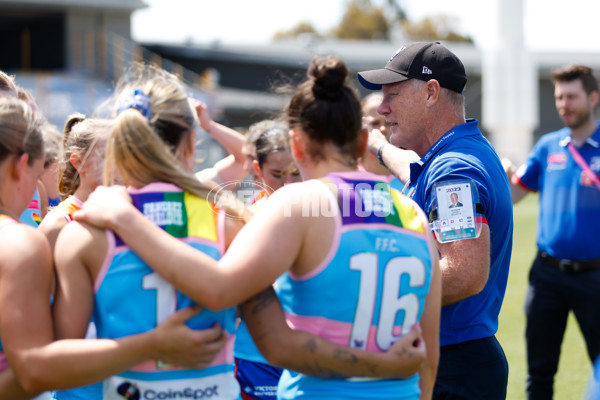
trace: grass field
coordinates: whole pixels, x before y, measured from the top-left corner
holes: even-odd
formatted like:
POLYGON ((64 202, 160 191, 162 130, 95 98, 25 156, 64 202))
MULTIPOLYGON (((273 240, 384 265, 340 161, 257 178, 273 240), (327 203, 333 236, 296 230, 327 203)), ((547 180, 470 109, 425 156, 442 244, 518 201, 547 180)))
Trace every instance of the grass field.
MULTIPOLYGON (((515 227, 512 259, 507 290, 500 316, 498 338, 504 349, 509 363, 509 379, 507 400, 513 400, 525 399, 526 362, 524 331, 525 327, 524 308, 524 303, 527 287, 528 272, 536 251, 535 241, 537 217, 537 196, 530 195, 514 206, 514 221, 515 227)), ((576 321, 571 314, 563 343, 559 368, 555 381, 555 400, 581 400, 583 395, 586 382, 591 369, 591 364, 587 356, 584 343, 576 321)))

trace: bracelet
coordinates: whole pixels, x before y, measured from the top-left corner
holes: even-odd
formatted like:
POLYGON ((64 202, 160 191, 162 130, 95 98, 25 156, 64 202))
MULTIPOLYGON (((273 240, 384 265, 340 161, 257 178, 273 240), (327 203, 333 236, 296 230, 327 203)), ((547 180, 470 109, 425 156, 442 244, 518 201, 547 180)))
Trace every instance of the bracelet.
POLYGON ((381 165, 386 166, 383 159, 382 155, 382 151, 384 147, 389 143, 385 142, 378 147, 377 154, 377 158, 379 161, 381 165))

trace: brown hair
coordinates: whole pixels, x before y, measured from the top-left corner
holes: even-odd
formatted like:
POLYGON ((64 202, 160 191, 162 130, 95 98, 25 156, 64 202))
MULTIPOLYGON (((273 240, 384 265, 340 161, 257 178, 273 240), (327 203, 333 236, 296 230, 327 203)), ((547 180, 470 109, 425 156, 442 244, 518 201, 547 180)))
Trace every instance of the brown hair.
POLYGON ((552 71, 552 78, 554 83, 559 82, 570 82, 576 80, 581 80, 583 88, 588 95, 593 92, 598 90, 598 83, 591 68, 581 65, 569 65, 552 71))
MULTIPOLYGON (((290 129, 300 127, 308 136, 312 140, 318 143, 331 142, 339 148, 341 154, 350 165, 355 165, 358 157, 358 136, 361 129, 361 121, 362 115, 360 102, 357 92, 348 82, 348 70, 343 61, 333 57, 322 58, 314 58, 307 72, 308 79, 300 85, 292 97, 286 109, 286 113, 290 129)), ((317 162, 326 158, 322 146, 310 146, 309 154, 313 160, 317 162)))
POLYGON ((255 141, 255 146, 256 158, 260 167, 262 168, 269 154, 274 152, 285 151, 290 152, 289 130, 286 124, 280 121, 272 120, 265 120, 260 122, 263 129, 261 133, 255 141))
POLYGON ((100 132, 108 132, 113 127, 113 121, 105 119, 86 118, 83 114, 76 113, 69 116, 63 129, 62 154, 59 165, 59 191, 60 195, 63 200, 76 192, 80 184, 80 179, 78 171, 72 164, 70 160, 72 154, 79 154, 82 158, 84 163, 98 141, 100 132))
POLYGON ((43 128, 46 121, 40 114, 35 112, 23 101, 13 98, 6 97, 0 99, 0 161, 4 160, 11 155, 18 155, 26 153, 30 156, 28 162, 31 166, 38 159, 44 157, 44 143, 43 128))

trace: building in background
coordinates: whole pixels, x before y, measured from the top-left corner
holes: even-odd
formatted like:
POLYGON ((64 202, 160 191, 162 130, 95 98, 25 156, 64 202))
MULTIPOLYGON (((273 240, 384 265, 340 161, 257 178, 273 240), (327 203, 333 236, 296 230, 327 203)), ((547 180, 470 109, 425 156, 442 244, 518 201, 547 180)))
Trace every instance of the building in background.
MULTIPOLYGON (((355 41, 321 40, 308 36, 258 46, 184 43, 178 45, 159 43, 136 43, 131 40, 131 13, 146 6, 142 0, 0 0, 0 69, 16 76, 17 83, 31 90, 43 111, 60 128, 69 114, 76 111, 91 115, 98 105, 110 95, 113 84, 128 65, 135 61, 151 62, 181 76, 190 88, 190 94, 206 102, 214 118, 230 126, 243 130, 252 123, 278 114, 286 104, 287 95, 273 91, 277 87, 302 81, 310 60, 316 55, 336 55, 345 61, 352 72, 378 68, 395 52, 399 44, 382 41, 355 41)), ((503 156, 509 156, 516 162, 522 161, 539 135, 563 127, 554 107, 550 70, 571 63, 586 64, 600 72, 600 57, 591 53, 571 53, 529 52, 524 48, 522 30, 516 29, 522 22, 522 0, 496 0, 498 41, 482 49, 466 44, 444 43, 464 61, 468 79, 465 91, 467 116, 479 119, 484 132, 503 156)), ((222 156, 222 149, 204 135, 201 156, 208 165, 222 156)))

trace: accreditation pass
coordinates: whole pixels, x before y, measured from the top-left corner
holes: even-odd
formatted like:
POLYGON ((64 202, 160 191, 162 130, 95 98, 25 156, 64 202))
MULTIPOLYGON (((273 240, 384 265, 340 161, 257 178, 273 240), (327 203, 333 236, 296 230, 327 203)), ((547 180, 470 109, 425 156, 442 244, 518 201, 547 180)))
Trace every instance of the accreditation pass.
POLYGON ((474 202, 472 192, 473 188, 470 182, 461 183, 457 182, 436 186, 436 198, 438 206, 439 230, 438 235, 438 239, 441 243, 464 239, 477 238, 474 213, 474 202))

